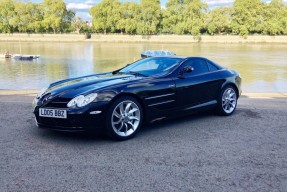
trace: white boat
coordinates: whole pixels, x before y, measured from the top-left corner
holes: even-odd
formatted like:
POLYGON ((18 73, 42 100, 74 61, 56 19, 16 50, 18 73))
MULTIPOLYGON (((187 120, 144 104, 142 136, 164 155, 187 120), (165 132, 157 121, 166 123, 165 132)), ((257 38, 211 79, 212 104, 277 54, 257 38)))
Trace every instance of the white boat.
POLYGON ((11 58, 11 55, 7 53, 5 54, 0 54, 0 58, 11 58))
POLYGON ((13 60, 14 59, 23 60, 30 60, 37 59, 41 56, 37 55, 27 55, 16 54, 12 55, 13 60))
POLYGON ((141 55, 142 58, 152 57, 163 56, 173 56, 177 54, 174 53, 169 51, 163 50, 148 50, 141 53, 141 55))

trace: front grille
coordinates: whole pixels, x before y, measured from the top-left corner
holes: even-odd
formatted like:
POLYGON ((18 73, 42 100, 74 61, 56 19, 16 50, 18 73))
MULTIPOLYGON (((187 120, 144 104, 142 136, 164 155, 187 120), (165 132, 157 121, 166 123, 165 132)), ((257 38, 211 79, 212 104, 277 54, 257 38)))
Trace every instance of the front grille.
POLYGON ((67 108, 67 102, 52 102, 54 101, 51 102, 44 106, 46 107, 61 108, 67 108))
POLYGON ((46 104, 45 107, 61 108, 67 108, 67 106, 68 102, 72 99, 64 98, 56 98, 46 104))

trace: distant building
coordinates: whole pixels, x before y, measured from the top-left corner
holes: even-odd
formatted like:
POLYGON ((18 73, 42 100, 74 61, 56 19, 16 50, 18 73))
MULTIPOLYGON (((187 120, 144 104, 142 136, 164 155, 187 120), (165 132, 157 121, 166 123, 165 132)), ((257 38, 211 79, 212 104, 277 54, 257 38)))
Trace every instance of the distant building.
POLYGON ((86 25, 90 27, 92 27, 92 22, 90 21, 86 21, 86 25))

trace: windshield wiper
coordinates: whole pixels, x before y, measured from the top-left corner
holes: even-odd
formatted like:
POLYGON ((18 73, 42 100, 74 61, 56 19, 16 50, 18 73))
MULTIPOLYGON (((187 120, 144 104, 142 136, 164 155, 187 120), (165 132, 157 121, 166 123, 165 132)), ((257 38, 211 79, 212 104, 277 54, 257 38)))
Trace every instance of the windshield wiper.
POLYGON ((113 71, 112 74, 122 74, 124 73, 119 71, 121 70, 115 70, 117 71, 113 71))
POLYGON ((130 65, 132 64, 127 64, 127 65, 119 69, 112 72, 112 74, 123 74, 123 72, 120 72, 121 70, 130 65))
POLYGON ((146 77, 148 76, 141 73, 134 71, 129 71, 128 73, 133 75, 146 77))

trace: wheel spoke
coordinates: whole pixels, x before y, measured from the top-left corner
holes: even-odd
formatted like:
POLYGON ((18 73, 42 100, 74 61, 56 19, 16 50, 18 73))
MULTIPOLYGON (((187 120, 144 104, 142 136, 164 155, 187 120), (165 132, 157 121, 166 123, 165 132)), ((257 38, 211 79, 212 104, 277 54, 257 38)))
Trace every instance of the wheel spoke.
POLYGON ((139 118, 135 116, 130 116, 129 119, 131 120, 135 120, 139 121, 139 118))
POLYGON ((124 123, 125 127, 125 133, 126 135, 128 131, 128 127, 126 123, 124 123))
POLYGON ((233 111, 231 110, 233 110, 233 106, 230 102, 229 105, 229 110, 233 111))
POLYGON ((123 122, 121 122, 121 125, 119 129, 118 128, 119 133, 122 129, 123 127, 123 122))
POLYGON ((119 107, 120 107, 120 112, 122 116, 124 113, 124 104, 122 102, 119 107))
POLYGON ((229 96, 231 92, 231 89, 228 89, 227 94, 229 96))
POLYGON ((130 123, 132 130, 136 130, 134 128, 134 124, 133 124, 130 122, 128 122, 129 125, 130 123))
POLYGON ((229 98, 234 98, 232 97, 236 94, 233 92, 229 94, 229 98))
POLYGON ((115 125, 120 123, 122 121, 121 117, 118 121, 113 121, 113 125, 114 123, 115 125))
POLYGON ((128 103, 125 108, 125 113, 128 113, 129 108, 130 108, 132 103, 128 103))
POLYGON ((224 106, 224 109, 227 110, 228 110, 228 106, 227 102, 224 106))
POLYGON ((130 114, 131 114, 139 110, 137 108, 133 108, 127 113, 130 114))
POLYGON ((114 111, 113 115, 120 119, 121 117, 121 115, 116 111, 114 111))

